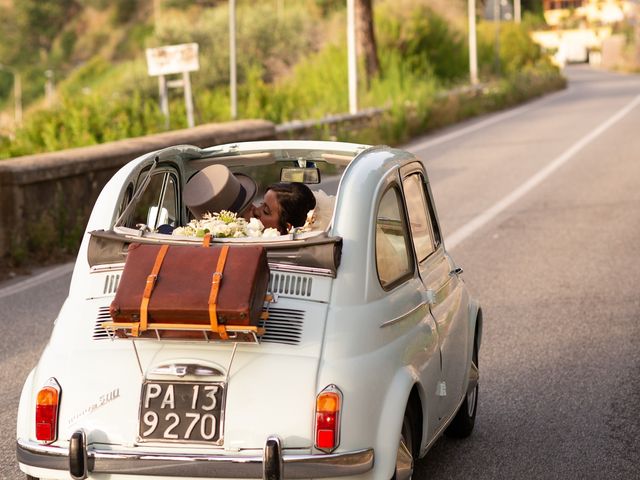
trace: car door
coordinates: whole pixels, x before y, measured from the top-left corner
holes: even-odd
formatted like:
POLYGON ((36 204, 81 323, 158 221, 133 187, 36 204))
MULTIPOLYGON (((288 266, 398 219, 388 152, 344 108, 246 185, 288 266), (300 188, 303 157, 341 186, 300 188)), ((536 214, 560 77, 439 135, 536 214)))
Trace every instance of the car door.
POLYGON ((442 363, 442 377, 435 387, 439 405, 439 420, 444 421, 452 414, 459 404, 467 384, 468 332, 467 312, 468 308, 468 300, 453 262, 445 252, 435 213, 424 173, 421 164, 416 162, 403 168, 402 173, 403 189, 409 217, 410 227, 421 278, 425 287, 427 299, 438 330, 442 363))
POLYGON ((424 400, 426 404, 426 414, 423 419, 423 430, 426 439, 431 439, 439 427, 439 412, 435 386, 441 375, 441 368, 436 325, 425 301, 420 279, 415 274, 415 264, 404 203, 399 185, 394 182, 393 186, 385 191, 378 206, 376 217, 376 267, 381 287, 387 292, 389 302, 398 303, 398 309, 405 314, 395 318, 384 324, 385 326, 420 316, 419 328, 412 331, 412 338, 405 345, 406 350, 405 355, 411 356, 411 362, 419 373, 421 383, 424 389, 424 400), (412 297, 411 304, 406 303, 412 297))

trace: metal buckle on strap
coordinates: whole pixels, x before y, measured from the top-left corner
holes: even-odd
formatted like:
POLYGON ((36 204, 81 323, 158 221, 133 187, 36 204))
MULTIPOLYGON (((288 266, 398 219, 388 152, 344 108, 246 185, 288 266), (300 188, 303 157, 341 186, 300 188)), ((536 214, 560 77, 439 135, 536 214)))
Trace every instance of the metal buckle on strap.
POLYGON ((158 278, 157 274, 151 274, 147 276, 145 287, 143 295, 143 298, 150 298, 151 294, 156 283, 158 278))
POLYGON ((212 284, 220 283, 223 275, 222 272, 214 272, 212 276, 212 284))

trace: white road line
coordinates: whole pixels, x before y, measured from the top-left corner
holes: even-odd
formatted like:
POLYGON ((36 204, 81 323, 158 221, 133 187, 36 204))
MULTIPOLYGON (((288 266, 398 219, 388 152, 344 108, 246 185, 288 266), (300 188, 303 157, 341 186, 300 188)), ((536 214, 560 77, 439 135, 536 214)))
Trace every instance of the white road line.
POLYGON ((409 143, 406 147, 407 150, 414 152, 423 149, 427 149, 440 144, 447 142, 502 121, 527 112, 535 108, 539 108, 542 103, 546 103, 551 100, 568 94, 572 90, 568 89, 552 94, 541 100, 531 103, 526 104, 503 113, 497 114, 485 120, 440 136, 415 144, 409 143))
POLYGON ((16 294, 23 291, 37 286, 43 283, 53 281, 69 273, 73 270, 74 263, 69 263, 53 268, 43 273, 6 287, 0 289, 0 299, 16 294))
POLYGON ((447 237, 445 243, 448 249, 452 249, 490 221, 534 188, 555 171, 571 159, 581 150, 620 120, 640 103, 640 94, 634 100, 607 120, 578 141, 558 157, 501 200, 447 237))

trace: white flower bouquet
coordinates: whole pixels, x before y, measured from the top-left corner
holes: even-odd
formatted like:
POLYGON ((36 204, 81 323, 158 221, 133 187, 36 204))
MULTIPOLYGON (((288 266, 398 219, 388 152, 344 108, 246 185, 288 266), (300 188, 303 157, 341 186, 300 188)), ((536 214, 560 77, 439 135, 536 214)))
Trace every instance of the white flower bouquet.
POLYGON ((238 217, 236 213, 224 210, 218 213, 207 214, 200 220, 192 220, 186 226, 176 228, 172 234, 177 235, 193 237, 204 237, 208 232, 215 238, 242 238, 246 237, 255 238, 272 238, 280 235, 277 229, 273 228, 264 228, 264 225, 257 218, 252 218, 247 222, 243 217, 238 217))

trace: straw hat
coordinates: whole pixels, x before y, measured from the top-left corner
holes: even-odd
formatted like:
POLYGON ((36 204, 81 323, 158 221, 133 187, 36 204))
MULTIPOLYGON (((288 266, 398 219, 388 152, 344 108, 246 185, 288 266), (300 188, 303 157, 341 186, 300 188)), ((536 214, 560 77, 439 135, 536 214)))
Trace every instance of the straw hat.
POLYGON ((254 180, 249 176, 239 173, 234 174, 224 165, 217 164, 208 166, 195 174, 187 183, 184 190, 183 198, 186 205, 197 218, 201 218, 206 213, 212 213, 227 210, 241 214, 251 202, 257 191, 257 186, 254 180))

